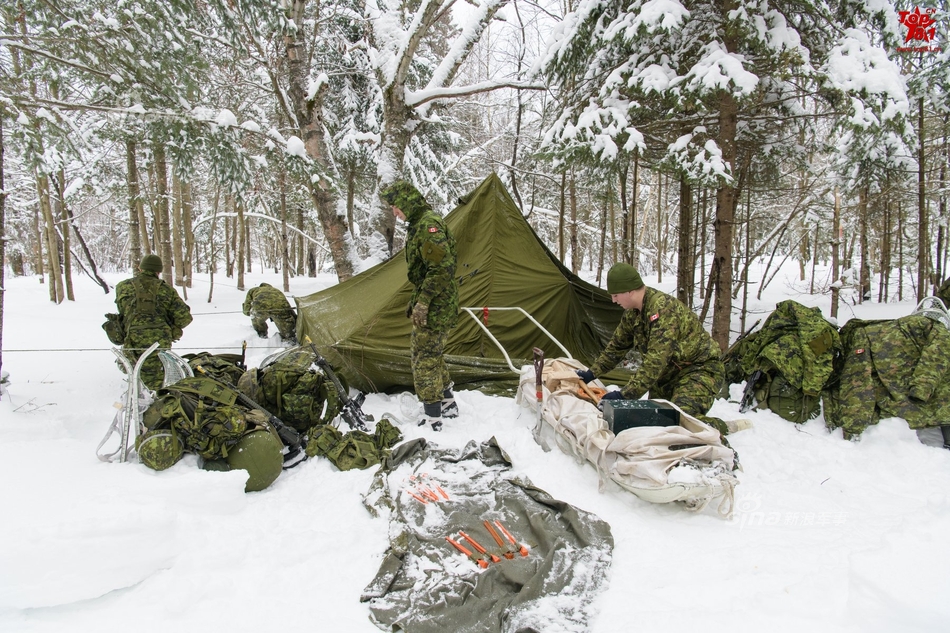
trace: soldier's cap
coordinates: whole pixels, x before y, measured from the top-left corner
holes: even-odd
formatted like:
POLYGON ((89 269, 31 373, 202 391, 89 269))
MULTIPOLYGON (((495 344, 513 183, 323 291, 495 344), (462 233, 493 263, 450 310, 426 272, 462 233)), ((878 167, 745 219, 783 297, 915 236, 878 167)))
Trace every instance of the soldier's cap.
POLYGON ((380 198, 388 204, 396 207, 405 212, 406 210, 416 208, 426 208, 429 206, 424 197, 411 183, 405 180, 398 180, 381 189, 380 198))
POLYGON ((140 270, 145 271, 159 273, 163 271, 163 263, 160 257, 154 254, 149 254, 142 258, 139 266, 140 270))
POLYGON ((620 294, 640 289, 645 285, 637 269, 631 265, 621 262, 612 266, 608 272, 607 277, 607 290, 610 295, 620 294))

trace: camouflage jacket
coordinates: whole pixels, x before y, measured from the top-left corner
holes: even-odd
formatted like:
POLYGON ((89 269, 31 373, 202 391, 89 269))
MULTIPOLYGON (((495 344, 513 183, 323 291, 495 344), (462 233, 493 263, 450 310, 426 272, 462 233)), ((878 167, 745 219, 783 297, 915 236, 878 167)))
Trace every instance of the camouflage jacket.
POLYGON ((939 288, 937 291, 936 296, 941 299, 945 306, 950 310, 950 277, 948 277, 939 288))
POLYGON ((251 316, 253 312, 261 313, 278 312, 292 309, 284 293, 278 289, 264 282, 260 286, 249 289, 242 307, 244 315, 251 316))
POLYGON ((595 376, 600 376, 614 368, 630 350, 637 350, 642 356, 642 364, 622 390, 625 397, 633 399, 639 398, 656 384, 666 382, 688 366, 703 364, 710 361, 718 362, 721 356, 720 349, 703 327, 697 316, 683 303, 671 296, 647 286, 641 310, 626 310, 611 339, 604 350, 590 367, 595 376))
POLYGON ((402 211, 406 216, 408 227, 405 250, 408 269, 408 278, 414 289, 409 306, 421 301, 429 305, 428 328, 437 331, 446 331, 457 324, 459 307, 458 284, 455 277, 456 265, 456 242, 442 219, 426 205, 419 205, 402 211))
POLYGON ((911 315, 894 320, 866 321, 852 319, 842 328, 841 335, 845 350, 834 408, 825 415, 830 427, 842 427, 848 436, 857 436, 868 426, 885 417, 902 417, 914 429, 940 425, 950 419, 950 364, 946 361, 950 354, 950 332, 942 324, 920 315, 911 315))
POLYGON ((161 342, 179 340, 185 327, 193 321, 189 306, 183 301, 175 290, 152 272, 139 272, 131 279, 125 280, 117 284, 115 302, 123 321, 127 342, 130 335, 135 334, 137 339, 144 337, 161 342))

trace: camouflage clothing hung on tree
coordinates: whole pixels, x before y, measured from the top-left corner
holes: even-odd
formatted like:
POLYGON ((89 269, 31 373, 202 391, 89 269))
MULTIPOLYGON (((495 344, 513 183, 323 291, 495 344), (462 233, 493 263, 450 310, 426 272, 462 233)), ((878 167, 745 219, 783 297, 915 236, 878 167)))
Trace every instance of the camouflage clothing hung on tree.
POLYGON ((268 331, 267 320, 269 319, 275 323, 282 339, 296 343, 296 314, 290 305, 283 292, 266 283, 262 283, 257 287, 248 290, 243 306, 243 314, 251 317, 252 325, 259 336, 263 338, 267 337, 268 331))
POLYGON ((754 399, 757 408, 768 408, 790 422, 802 423, 819 415, 822 392, 834 374, 834 362, 841 355, 842 347, 837 328, 825 319, 818 308, 809 308, 794 301, 787 300, 777 304, 775 310, 766 320, 761 329, 736 342, 724 357, 727 382, 732 383, 747 382, 748 405, 754 399))
POLYGON ((421 306, 428 306, 424 326, 414 324, 411 342, 411 356, 415 391, 423 403, 441 402, 444 391, 450 387, 451 380, 443 359, 443 353, 446 336, 438 336, 446 333, 457 324, 459 308, 458 283, 456 279, 456 244, 443 219, 434 212, 419 191, 406 181, 397 181, 383 191, 381 197, 404 214, 408 225, 405 250, 408 280, 414 287, 406 313, 408 318, 421 306))
MULTIPOLYGON (((136 362, 143 351, 157 341, 160 348, 167 349, 182 336, 183 330, 193 319, 188 305, 183 301, 175 290, 151 271, 141 271, 132 278, 117 284, 115 301, 125 333, 123 347, 132 363, 136 362)), ((161 388, 164 377, 164 370, 157 354, 153 352, 143 364, 140 375, 145 385, 153 390, 161 388)))
POLYGON ((921 315, 911 315, 894 320, 868 321, 851 319, 840 331, 844 352, 840 363, 839 381, 825 417, 829 428, 841 427, 848 438, 858 437, 867 427, 886 417, 902 417, 912 429, 932 427, 950 423, 950 330, 940 323, 921 315))
POLYGON ((615 368, 630 351, 638 352, 643 360, 621 392, 626 399, 638 399, 649 391, 651 397, 670 400, 691 415, 707 420, 723 433, 726 426, 714 418, 705 418, 705 413, 710 409, 722 386, 724 371, 719 347, 703 327, 697 316, 679 300, 653 288, 646 287, 642 309, 625 310, 619 324, 607 346, 589 368, 596 378, 615 368))

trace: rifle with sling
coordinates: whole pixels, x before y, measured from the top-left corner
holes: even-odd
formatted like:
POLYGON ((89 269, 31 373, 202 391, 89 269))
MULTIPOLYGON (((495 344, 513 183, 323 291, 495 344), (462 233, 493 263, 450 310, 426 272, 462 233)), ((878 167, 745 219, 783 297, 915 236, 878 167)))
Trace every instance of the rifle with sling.
POLYGON ((305 337, 304 343, 309 345, 315 356, 317 366, 329 377, 336 389, 342 405, 341 416, 351 428, 366 432, 368 428, 365 422, 374 420, 362 411, 360 404, 349 397, 348 390, 344 387, 328 362, 319 352, 309 337, 305 337))
MULTIPOLYGON (((295 461, 291 464, 306 448, 305 438, 295 429, 287 425, 269 411, 247 396, 236 386, 222 378, 212 378, 233 390, 236 394, 238 401, 247 406, 264 414, 267 423, 277 434, 283 444, 288 447, 288 451, 284 456, 285 468, 289 468, 304 460, 295 461)), ((200 373, 206 376, 211 377, 200 364, 194 368, 200 373)))

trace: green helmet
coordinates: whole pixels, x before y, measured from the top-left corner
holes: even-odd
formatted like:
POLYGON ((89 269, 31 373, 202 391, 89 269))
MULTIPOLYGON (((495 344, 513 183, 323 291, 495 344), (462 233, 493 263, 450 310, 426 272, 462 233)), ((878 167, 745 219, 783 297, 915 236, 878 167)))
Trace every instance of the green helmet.
POLYGON ((245 486, 245 492, 258 491, 266 488, 277 479, 281 472, 283 465, 282 442, 267 430, 258 430, 244 435, 234 446, 230 448, 226 459, 231 470, 242 469, 248 472, 249 476, 245 486))
POLYGON ((404 180, 399 180, 390 184, 380 192, 380 198, 388 204, 396 207, 403 211, 407 216, 418 214, 425 210, 431 209, 431 207, 420 192, 410 183, 404 180))
POLYGON ((172 429, 154 429, 148 431, 137 439, 136 446, 140 461, 148 467, 158 471, 165 470, 179 461, 183 454, 183 446, 181 441, 172 429))

